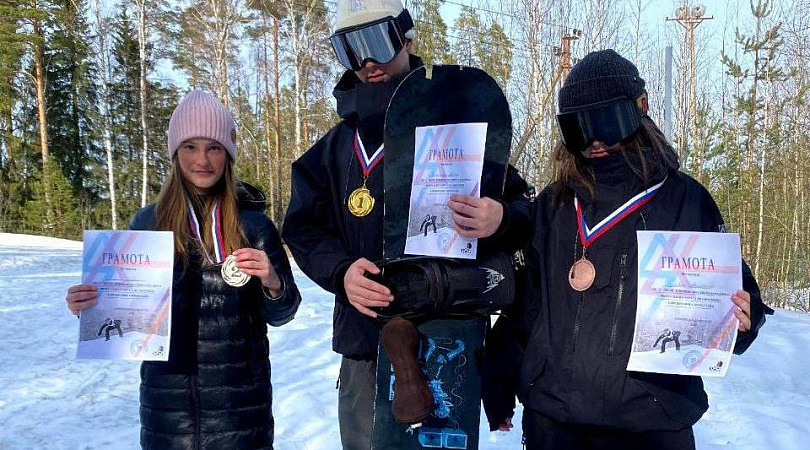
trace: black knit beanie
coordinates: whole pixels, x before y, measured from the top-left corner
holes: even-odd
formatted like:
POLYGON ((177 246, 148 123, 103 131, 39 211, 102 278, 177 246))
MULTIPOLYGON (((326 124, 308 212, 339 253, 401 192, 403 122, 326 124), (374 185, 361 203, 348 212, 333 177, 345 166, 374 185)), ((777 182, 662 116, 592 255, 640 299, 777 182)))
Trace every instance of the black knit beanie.
POLYGON ((639 75, 639 71, 634 64, 611 49, 607 49, 590 53, 577 63, 572 69, 559 92, 559 112, 568 112, 616 98, 637 99, 643 92, 645 88, 645 82, 639 75))

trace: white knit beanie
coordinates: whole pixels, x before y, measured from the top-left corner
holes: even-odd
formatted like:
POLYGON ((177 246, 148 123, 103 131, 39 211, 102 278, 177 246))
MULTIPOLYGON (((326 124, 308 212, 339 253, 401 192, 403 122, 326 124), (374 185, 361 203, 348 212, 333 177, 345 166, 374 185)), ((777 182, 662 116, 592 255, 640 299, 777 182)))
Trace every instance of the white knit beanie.
POLYGON ((170 119, 168 130, 168 149, 169 159, 173 158, 180 145, 186 140, 197 138, 206 138, 214 140, 223 145, 235 163, 236 159, 236 126, 232 115, 214 95, 201 90, 192 90, 183 99, 174 110, 170 119))
MULTIPOLYGON (((375 21, 387 17, 395 18, 401 13, 404 8, 400 0, 338 0, 337 4, 336 19, 336 29, 339 30, 375 21)), ((414 39, 414 29, 406 30, 405 37, 409 39, 414 39)))

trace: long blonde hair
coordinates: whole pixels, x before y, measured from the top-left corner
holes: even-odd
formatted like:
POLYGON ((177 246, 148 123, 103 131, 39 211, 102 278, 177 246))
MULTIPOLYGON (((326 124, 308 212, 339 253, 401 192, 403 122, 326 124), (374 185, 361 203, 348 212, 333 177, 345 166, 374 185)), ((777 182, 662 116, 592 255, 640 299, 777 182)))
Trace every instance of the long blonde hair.
MULTIPOLYGON (((639 129, 633 136, 622 142, 623 146, 621 152, 633 172, 647 184, 653 178, 662 176, 672 170, 678 170, 680 166, 678 156, 656 124, 649 117, 643 116, 639 129)), ((553 167, 555 176, 554 183, 555 187, 554 204, 558 207, 568 203, 572 200, 576 187, 580 186, 587 190, 592 197, 594 195, 593 174, 588 160, 580 154, 575 154, 569 151, 562 142, 558 142, 554 150, 554 156, 553 167)))
MULTIPOLYGON (((172 161, 172 170, 159 195, 156 206, 157 230, 174 231, 174 244, 176 257, 187 264, 189 251, 187 245, 200 245, 192 232, 189 220, 188 201, 192 204, 199 222, 204 249, 210 255, 214 256, 214 246, 213 237, 206 230, 210 229, 212 220, 211 216, 218 196, 220 200, 220 212, 225 256, 242 247, 246 241, 243 229, 239 221, 237 193, 237 180, 234 168, 230 158, 226 158, 226 165, 222 178, 204 194, 182 175, 176 155, 172 161)), ((207 259, 203 258, 203 264, 207 263, 207 259)))

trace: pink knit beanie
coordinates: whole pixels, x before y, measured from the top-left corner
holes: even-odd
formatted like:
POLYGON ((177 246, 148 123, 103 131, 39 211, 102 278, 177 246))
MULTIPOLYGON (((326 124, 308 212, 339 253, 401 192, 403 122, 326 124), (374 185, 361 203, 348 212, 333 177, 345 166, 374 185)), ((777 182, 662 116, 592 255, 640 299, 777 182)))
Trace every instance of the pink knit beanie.
POLYGON ((209 93, 199 90, 192 90, 183 99, 174 110, 170 119, 168 130, 168 148, 169 158, 172 159, 183 141, 196 138, 206 138, 215 140, 224 146, 235 163, 236 159, 236 125, 231 114, 216 97, 209 93))

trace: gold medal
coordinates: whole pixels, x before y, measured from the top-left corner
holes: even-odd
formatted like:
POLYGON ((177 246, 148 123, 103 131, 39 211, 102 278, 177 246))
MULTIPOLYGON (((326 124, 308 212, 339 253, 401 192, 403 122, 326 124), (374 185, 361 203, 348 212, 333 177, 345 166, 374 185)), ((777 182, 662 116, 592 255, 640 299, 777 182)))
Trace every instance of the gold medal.
POLYGON ((381 145, 375 153, 369 157, 366 152, 359 134, 359 130, 355 131, 354 148, 355 153, 360 163, 363 177, 363 185, 352 192, 349 197, 347 203, 348 208, 351 214, 357 217, 366 217, 373 209, 375 204, 375 200, 366 186, 366 182, 371 172, 382 159, 384 155, 384 147, 381 145))
POLYGON ((351 214, 357 217, 366 217, 373 209, 375 204, 375 200, 366 186, 364 181, 363 186, 354 190, 349 197, 347 206, 351 214))
POLYGON ((583 292, 592 286, 595 278, 595 268, 593 264, 583 257, 581 258, 572 265, 569 271, 569 283, 573 289, 579 292, 583 292))

